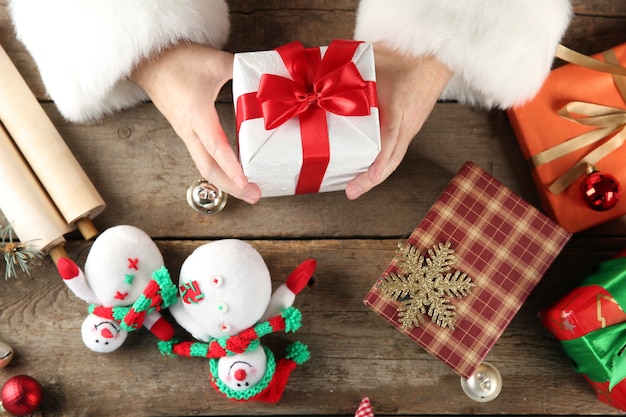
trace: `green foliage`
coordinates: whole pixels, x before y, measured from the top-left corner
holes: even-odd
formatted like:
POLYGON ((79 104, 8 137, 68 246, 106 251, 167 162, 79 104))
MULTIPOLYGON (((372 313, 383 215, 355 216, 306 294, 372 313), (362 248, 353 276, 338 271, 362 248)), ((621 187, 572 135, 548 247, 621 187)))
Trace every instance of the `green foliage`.
POLYGON ((0 225, 0 252, 3 254, 6 266, 4 277, 6 279, 17 276, 16 266, 18 267, 27 274, 30 275, 29 263, 35 258, 41 258, 41 252, 33 247, 31 242, 21 242, 14 240, 12 225, 7 225, 3 227, 0 225))

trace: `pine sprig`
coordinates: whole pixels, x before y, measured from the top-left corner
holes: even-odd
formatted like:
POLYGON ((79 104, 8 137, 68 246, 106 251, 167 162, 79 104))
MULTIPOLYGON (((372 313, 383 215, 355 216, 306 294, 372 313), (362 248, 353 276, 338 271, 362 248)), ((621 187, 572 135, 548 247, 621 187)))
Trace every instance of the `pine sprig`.
POLYGON ((3 227, 0 225, 0 251, 3 255, 5 261, 6 267, 4 276, 6 281, 9 278, 17 276, 16 267, 18 267, 24 272, 30 276, 29 263, 36 258, 41 258, 42 255, 40 251, 34 248, 31 242, 19 242, 14 240, 13 230, 10 224, 3 227))

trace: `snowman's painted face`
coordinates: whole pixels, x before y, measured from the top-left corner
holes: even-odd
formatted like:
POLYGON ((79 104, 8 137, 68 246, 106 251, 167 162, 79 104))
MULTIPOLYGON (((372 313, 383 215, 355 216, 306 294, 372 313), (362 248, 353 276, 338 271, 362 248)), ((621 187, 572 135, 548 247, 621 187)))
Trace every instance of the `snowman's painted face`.
POLYGON ((221 381, 232 390, 239 391, 244 391, 256 385, 262 380, 265 375, 267 367, 267 358, 263 347, 259 347, 251 352, 220 358, 218 364, 218 376, 221 381))
POLYGON ((83 321, 81 328, 81 335, 86 346, 92 351, 100 353, 108 353, 113 351, 120 347, 124 342, 128 333, 123 329, 114 321, 91 314, 83 321))

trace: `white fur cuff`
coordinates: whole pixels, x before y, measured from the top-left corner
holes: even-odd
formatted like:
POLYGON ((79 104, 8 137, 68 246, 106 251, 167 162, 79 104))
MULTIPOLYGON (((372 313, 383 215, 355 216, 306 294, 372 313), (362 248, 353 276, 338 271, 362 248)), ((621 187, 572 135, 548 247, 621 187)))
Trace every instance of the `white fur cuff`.
POLYGON ((80 122, 92 120, 147 99, 144 91, 127 79, 135 65, 143 58, 171 44, 184 40, 221 48, 226 41, 229 31, 228 6, 224 0, 126 0, 122 1, 110 0, 86 1, 82 0, 11 0, 10 9, 18 39, 22 41, 38 65, 46 89, 64 117, 70 120, 80 122))
POLYGON ((415 56, 430 54, 452 69, 454 75, 442 94, 441 99, 454 99, 466 103, 492 107, 507 108, 532 98, 542 85, 551 68, 556 48, 569 23, 572 9, 568 0, 493 0, 362 0, 358 9, 355 39, 373 42, 383 42, 390 47, 415 56))

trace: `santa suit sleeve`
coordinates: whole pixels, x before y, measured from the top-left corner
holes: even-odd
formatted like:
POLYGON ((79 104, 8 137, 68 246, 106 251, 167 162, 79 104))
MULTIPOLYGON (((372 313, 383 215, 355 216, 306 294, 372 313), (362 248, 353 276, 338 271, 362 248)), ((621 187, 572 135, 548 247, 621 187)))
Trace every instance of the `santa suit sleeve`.
POLYGON ((61 113, 66 119, 78 122, 91 121, 118 110, 132 106, 147 99, 145 92, 127 78, 140 60, 173 44, 186 41, 222 48, 227 38, 229 30, 228 7, 224 0, 125 0, 121 1, 111 0, 85 1, 81 0, 10 0, 9 7, 17 38, 24 44, 38 66, 45 87, 61 113))
POLYGON ((411 56, 432 55, 454 72, 440 99, 454 100, 487 108, 496 107, 504 109, 521 103, 533 97, 542 85, 551 68, 556 48, 569 24, 571 16, 571 6, 568 0, 528 0, 520 1, 498 0, 361 0, 357 12, 355 39, 373 42, 380 42, 391 48, 411 56))

